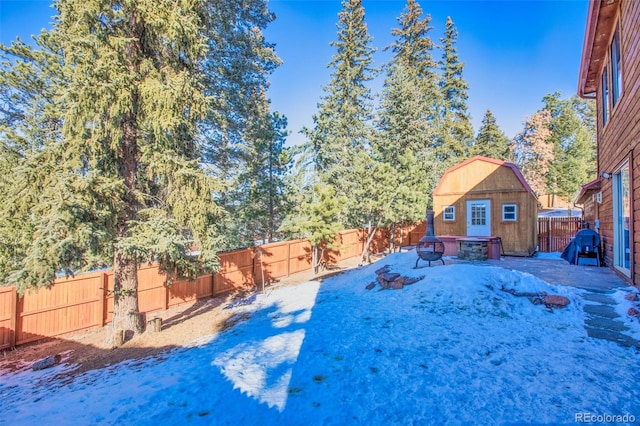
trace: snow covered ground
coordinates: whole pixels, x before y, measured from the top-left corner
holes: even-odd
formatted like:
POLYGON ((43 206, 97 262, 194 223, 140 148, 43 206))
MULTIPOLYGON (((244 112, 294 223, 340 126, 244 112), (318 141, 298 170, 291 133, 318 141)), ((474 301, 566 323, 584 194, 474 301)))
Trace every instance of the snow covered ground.
POLYGON ((414 269, 415 252, 393 254, 378 262, 319 282, 309 282, 292 287, 273 288, 231 308, 241 322, 226 331, 167 354, 163 359, 139 360, 84 374, 68 384, 55 382, 42 386, 42 380, 69 366, 0 376, 0 424, 40 425, 134 424, 138 425, 191 424, 343 425, 472 424, 536 423, 567 424, 586 419, 640 421, 640 355, 637 350, 586 336, 580 289, 550 286, 532 275, 497 267, 460 264, 414 269), (375 277, 375 270, 386 264, 392 265, 391 270, 410 277, 425 275, 424 279, 401 290, 364 289, 375 277), (524 293, 544 291, 569 297, 569 307, 552 311, 503 291, 502 287, 524 293))

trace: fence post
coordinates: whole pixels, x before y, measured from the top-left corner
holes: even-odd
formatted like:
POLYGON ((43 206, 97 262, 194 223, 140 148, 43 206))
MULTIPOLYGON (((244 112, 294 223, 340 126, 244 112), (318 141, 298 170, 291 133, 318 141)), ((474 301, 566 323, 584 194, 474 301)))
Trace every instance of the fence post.
MULTIPOLYGON (((165 294, 164 301, 164 309, 165 311, 169 309, 169 305, 170 291, 169 287, 167 284, 167 279, 165 278, 163 285, 164 290, 165 294)), ((197 281, 197 276, 196 279, 196 283, 197 281)), ((197 296, 196 299, 197 301, 197 296)))
POLYGON ((106 316, 105 314, 107 301, 108 289, 108 274, 104 272, 102 274, 102 281, 103 285, 102 286, 101 299, 100 308, 101 326, 104 327, 106 323, 106 316))
POLYGON ((548 228, 547 232, 548 238, 547 237, 548 243, 548 248, 547 252, 551 253, 552 243, 551 241, 552 237, 552 228, 551 230, 552 223, 552 219, 549 215, 548 220, 548 228))
POLYGON ((286 276, 288 277, 290 274, 290 267, 291 257, 290 253, 291 253, 290 247, 291 245, 291 241, 287 242, 287 253, 286 257, 287 261, 286 268, 286 276))
POLYGON ((12 302, 11 310, 11 320, 9 336, 9 340, 10 348, 14 348, 16 345, 17 335, 17 331, 16 329, 17 325, 18 311, 17 307, 19 306, 18 299, 19 295, 18 294, 15 286, 12 286, 12 294, 11 298, 12 302))

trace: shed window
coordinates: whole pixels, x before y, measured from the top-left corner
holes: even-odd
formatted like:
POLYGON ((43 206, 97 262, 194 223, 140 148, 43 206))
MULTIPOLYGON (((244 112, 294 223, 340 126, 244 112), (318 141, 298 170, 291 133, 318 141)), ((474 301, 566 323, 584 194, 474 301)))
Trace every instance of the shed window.
POLYGON ((503 204, 502 207, 502 220, 505 221, 516 221, 517 219, 517 208, 516 204, 503 204))
POLYGON ((446 221, 455 221, 455 206, 445 206, 443 210, 443 220, 446 221))

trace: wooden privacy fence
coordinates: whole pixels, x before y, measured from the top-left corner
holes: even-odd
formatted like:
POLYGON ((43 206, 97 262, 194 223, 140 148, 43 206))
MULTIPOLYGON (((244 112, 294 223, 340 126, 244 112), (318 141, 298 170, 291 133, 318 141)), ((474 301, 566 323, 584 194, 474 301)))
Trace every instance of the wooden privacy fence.
MULTIPOLYGON (((45 338, 105 325, 111 322, 114 302, 112 293, 114 280, 111 270, 78 275, 72 278, 55 280, 53 287, 27 291, 21 298, 14 287, 0 287, 0 350, 45 338)), ((138 273, 138 298, 140 312, 147 313, 168 309, 177 305, 215 296, 237 289, 250 289, 265 283, 311 268, 311 244, 305 239, 273 243, 251 248, 219 253, 220 269, 215 273, 201 276, 192 281, 178 281, 167 287, 165 276, 159 272, 157 264, 140 266, 138 273)), ((538 218, 538 250, 542 252, 562 251, 581 227, 581 218, 538 218)), ((339 249, 326 251, 324 260, 330 265, 361 255, 367 233, 359 228, 338 233, 336 240, 339 249)), ((415 245, 425 233, 426 223, 422 223, 396 230, 396 245, 415 245)), ((387 230, 380 230, 373 239, 370 250, 375 253, 387 249, 390 245, 391 233, 387 230)))
POLYGON ((582 227, 582 219, 578 217, 564 218, 542 217, 538 219, 538 251, 543 252, 562 252, 574 236, 582 227))
MULTIPOLYGON (((114 303, 112 291, 114 286, 113 271, 104 271, 82 274, 71 278, 55 280, 53 287, 28 290, 21 298, 14 287, 0 287, 0 349, 5 349, 37 340, 95 327, 101 327, 111 322, 114 303)), ((220 269, 215 273, 201 276, 192 281, 178 281, 167 287, 165 275, 161 274, 157 264, 141 266, 138 271, 138 300, 140 312, 145 313, 168 309, 177 305, 219 295, 237 289, 250 289, 284 276, 311 269, 311 244, 305 239, 266 244, 258 247, 219 253, 220 269)), ((328 250, 325 255, 326 264, 334 264, 342 260, 359 256, 363 250, 366 234, 362 229, 342 231, 336 238, 337 250, 328 250)), ((380 230, 372 242, 373 251, 382 251, 389 245, 389 233, 380 230)), ((410 229, 406 229, 403 234, 410 235, 410 229)))

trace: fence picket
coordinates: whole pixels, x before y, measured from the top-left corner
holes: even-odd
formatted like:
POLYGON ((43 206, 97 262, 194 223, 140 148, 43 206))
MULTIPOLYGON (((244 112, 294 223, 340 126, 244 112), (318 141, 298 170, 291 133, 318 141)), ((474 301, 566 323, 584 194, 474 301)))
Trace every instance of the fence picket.
POLYGON ((543 252, 562 252, 575 235, 582 227, 582 219, 578 217, 562 218, 555 218, 549 217, 547 218, 538 218, 538 251, 543 252))

